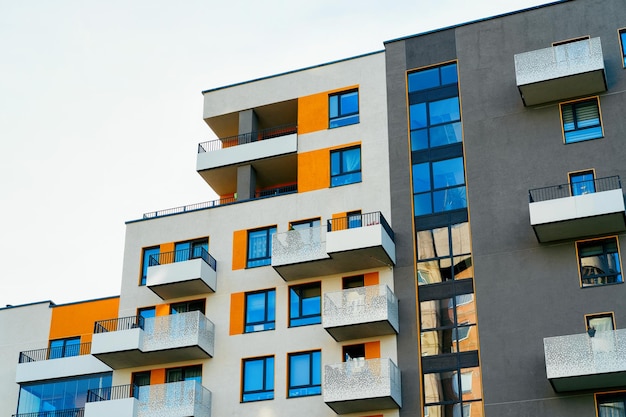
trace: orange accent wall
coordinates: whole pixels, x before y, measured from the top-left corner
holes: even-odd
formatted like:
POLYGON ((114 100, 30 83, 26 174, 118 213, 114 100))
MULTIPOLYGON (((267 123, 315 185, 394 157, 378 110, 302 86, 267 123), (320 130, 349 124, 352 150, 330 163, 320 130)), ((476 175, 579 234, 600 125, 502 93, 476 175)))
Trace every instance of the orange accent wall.
POLYGON ((168 304, 160 304, 162 305, 157 305, 155 308, 155 315, 158 316, 166 316, 170 315, 170 305, 168 304))
MULTIPOLYGON (((169 253, 174 251, 175 249, 175 244, 176 243, 173 242, 169 243, 164 243, 160 245, 160 253, 169 253)), ((162 264, 167 263, 171 263, 173 260, 173 256, 161 256, 160 258, 160 262, 158 262, 162 264)))
POLYGON ((322 149, 298 154, 298 192, 304 192, 327 188, 330 186, 330 151, 326 148, 322 149))
POLYGON ((89 301, 65 305, 53 306, 52 309, 50 330, 49 337, 50 340, 80 336, 82 344, 91 341, 95 321, 118 318, 119 302, 119 297, 105 299, 89 301))
MULTIPOLYGON (((347 229, 347 220, 343 221, 342 221, 336 220, 338 221, 331 221, 331 231, 335 231, 347 229)), ((332 218, 333 220, 345 218, 347 217, 347 212, 344 212, 340 213, 336 213, 332 214, 332 218)))
POLYGON ((239 231, 234 231, 233 236, 232 264, 232 270, 236 270, 245 269, 246 265, 247 249, 247 230, 237 230, 239 231))
POLYGON ((365 358, 368 359, 375 359, 380 358, 380 343, 379 341, 375 341, 373 342, 369 342, 365 343, 365 358))
POLYGON ((244 332, 244 320, 245 298, 245 293, 231 293, 230 318, 230 335, 243 334, 244 332))
POLYGON ((368 273, 364 274, 364 286, 378 285, 379 283, 379 272, 370 272, 372 273, 368 273))
POLYGON ((328 93, 324 92, 308 96, 300 97, 298 100, 298 134, 304 134, 327 129, 329 124, 328 114, 328 93))
POLYGON ((163 384, 165 383, 166 375, 166 371, 163 367, 162 369, 155 369, 151 370, 150 379, 150 385, 163 384))

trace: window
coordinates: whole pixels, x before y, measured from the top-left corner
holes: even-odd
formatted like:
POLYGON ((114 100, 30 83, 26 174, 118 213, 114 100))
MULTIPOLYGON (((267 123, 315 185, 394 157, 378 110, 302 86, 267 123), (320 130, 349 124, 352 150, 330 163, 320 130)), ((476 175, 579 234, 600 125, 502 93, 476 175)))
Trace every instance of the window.
POLYGON ((140 282, 140 285, 146 285, 147 274, 148 268, 150 265, 150 257, 154 255, 158 255, 160 250, 159 245, 154 247, 146 248, 143 249, 142 262, 142 274, 140 282))
POLYGON ((569 173, 569 179, 571 191, 572 196, 587 194, 596 192, 595 191, 594 171, 584 171, 582 172, 569 173))
POLYGON ((622 49, 622 67, 623 65, 626 69, 626 28, 624 29, 620 29, 619 34, 619 43, 622 49))
POLYGON ((292 222, 290 224, 290 230, 304 230, 312 228, 317 228, 321 226, 321 220, 318 218, 314 218, 316 219, 312 219, 292 222))
POLYGON ((175 244, 175 257, 174 262, 178 262, 185 261, 192 259, 201 258, 208 258, 204 253, 208 253, 208 238, 195 240, 183 242, 179 242, 175 244))
POLYGON ((626 417, 626 391, 619 392, 616 392, 599 394, 595 394, 595 398, 597 407, 597 413, 598 417, 626 417))
POLYGON ((297 397, 315 395, 321 394, 321 351, 293 353, 289 354, 289 368, 288 372, 289 378, 289 384, 288 397, 297 397))
POLYGON ((358 359, 365 359, 365 344, 361 344, 351 345, 347 345, 342 347, 344 362, 346 362, 358 359))
POLYGON ((244 359, 242 365, 242 379, 243 383, 242 392, 242 402, 256 401, 274 399, 274 356, 249 359, 244 359))
POLYGON ((359 123, 359 109, 358 90, 352 90, 328 96, 329 97, 329 127, 334 128, 359 123))
POLYGON ((247 266, 249 268, 268 265, 271 265, 272 243, 272 238, 276 231, 276 226, 261 229, 248 231, 248 243, 247 266))
POLYGON ((142 398, 146 395, 146 390, 141 388, 142 387, 150 385, 151 371, 146 371, 142 372, 136 372, 132 374, 131 381, 132 381, 131 392, 133 397, 139 399, 141 395, 142 398))
POLYGON ((166 371, 166 383, 185 381, 193 381, 202 382, 202 365, 193 365, 195 366, 190 366, 168 369, 166 371))
POLYGON ((597 98, 570 103, 561 104, 561 112, 565 143, 572 143, 594 139, 601 138, 603 135, 599 110, 599 103, 597 98))
POLYGON ((275 329, 275 289, 270 290, 266 290, 250 293, 246 293, 245 298, 245 333, 269 330, 275 329))
POLYGON ((356 288, 365 286, 364 285, 364 275, 356 275, 358 276, 343 277, 342 280, 342 289, 356 288))
POLYGON ((338 150, 331 151, 330 155, 331 163, 331 187, 344 185, 361 182, 361 150, 360 146, 357 146, 338 150))
POLYGON ((205 307, 206 299, 202 299, 198 300, 193 300, 172 304, 170 306, 170 314, 177 314, 190 312, 195 311, 199 311, 205 314, 205 307))
POLYGON ((349 229, 354 228, 358 228, 362 226, 362 212, 359 210, 350 212, 347 213, 348 227, 349 229))
POLYGON ((467 208, 465 180, 464 175, 463 156, 450 159, 414 164, 413 169, 414 215, 419 216, 459 209, 467 208))
POLYGON ((292 286, 289 288, 290 306, 290 327, 302 326, 321 323, 321 283, 317 282, 302 285, 292 286))
POLYGON ((70 338, 54 340, 50 341, 49 357, 47 358, 52 359, 66 357, 78 356, 80 353, 80 337, 73 337, 75 338, 70 338))
POLYGON ((593 329, 596 331, 610 331, 615 329, 614 322, 614 317, 613 313, 600 313, 596 314, 585 315, 586 326, 588 330, 593 329))
POLYGON ((579 270, 583 287, 602 285, 622 282, 621 268, 620 263, 617 239, 615 236, 608 238, 577 242, 577 252, 579 263, 579 270))

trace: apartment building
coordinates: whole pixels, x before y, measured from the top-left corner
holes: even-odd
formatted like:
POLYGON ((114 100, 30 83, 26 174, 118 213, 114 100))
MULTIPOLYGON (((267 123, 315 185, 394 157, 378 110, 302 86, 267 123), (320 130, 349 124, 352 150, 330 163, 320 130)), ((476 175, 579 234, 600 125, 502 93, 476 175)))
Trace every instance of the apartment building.
POLYGON ((314 67, 204 91, 204 121, 219 139, 198 144, 196 171, 219 196, 218 200, 152 212, 127 223, 120 297, 58 305, 48 302, 0 309, 0 327, 11 336, 0 346, 2 413, 19 417, 120 416, 320 416, 381 417, 626 416, 626 312, 620 249, 626 237, 626 223, 623 187, 626 127, 626 9, 622 0, 568 0, 386 42, 382 51, 314 67))

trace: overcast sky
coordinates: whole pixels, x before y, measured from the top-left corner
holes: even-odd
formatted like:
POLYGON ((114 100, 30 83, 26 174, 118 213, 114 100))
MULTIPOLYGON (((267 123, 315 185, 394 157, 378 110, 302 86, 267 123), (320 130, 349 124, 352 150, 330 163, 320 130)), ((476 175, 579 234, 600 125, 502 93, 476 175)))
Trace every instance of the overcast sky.
POLYGON ((197 143, 216 138, 202 119, 202 90, 301 68, 384 49, 384 41, 546 3, 538 0, 317 0, 313 1, 287 0, 181 0, 0 0, 0 307, 46 300, 64 303, 119 294, 126 221, 140 218, 146 212, 216 199, 214 193, 195 171, 197 143))

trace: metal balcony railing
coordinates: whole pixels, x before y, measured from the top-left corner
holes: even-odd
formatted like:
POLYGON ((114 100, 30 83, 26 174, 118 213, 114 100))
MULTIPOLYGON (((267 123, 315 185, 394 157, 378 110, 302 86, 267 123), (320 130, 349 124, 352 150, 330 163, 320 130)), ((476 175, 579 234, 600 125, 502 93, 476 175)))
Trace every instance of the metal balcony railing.
POLYGON ((290 184, 290 185, 257 191, 255 194, 255 198, 259 198, 273 196, 288 194, 297 192, 297 184, 290 184))
MULTIPOLYGON (((572 183, 563 184, 529 190, 529 202, 532 203, 568 197, 572 196, 572 183)), ((602 192, 617 189, 621 189, 621 181, 619 176, 612 176, 574 183, 574 186, 589 183, 590 187, 593 182, 593 187, 591 192, 602 192)))
POLYGON ((19 363, 25 363, 48 360, 66 357, 71 357, 90 354, 91 348, 91 342, 60 347, 47 348, 20 352, 19 359, 19 363))
POLYGON ((98 388, 99 389, 88 390, 87 394, 86 403, 105 401, 122 399, 134 397, 137 398, 138 386, 133 384, 129 384, 125 385, 117 386, 98 388))
POLYGON ((144 318, 140 316, 132 316, 128 317, 118 318, 113 319, 103 320, 95 322, 94 327, 94 333, 98 334, 116 331, 127 330, 137 328, 144 329, 144 318))
POLYGON ((143 214, 143 219, 147 219, 188 212, 210 208, 221 206, 238 202, 234 196, 229 198, 223 198, 216 200, 198 203, 182 206, 146 213, 143 214))
POLYGON ((197 248, 195 249, 185 249, 169 252, 160 253, 150 256, 149 262, 149 266, 154 266, 164 264, 168 264, 187 261, 189 260, 201 258, 216 272, 216 260, 203 248, 197 248))
POLYGON ((297 133, 297 125, 285 125, 252 132, 215 140, 200 143, 198 146, 198 153, 209 152, 254 142, 276 138, 287 135, 297 133))
POLYGON ((12 417, 84 417, 84 408, 76 408, 74 409, 69 409, 53 411, 49 411, 29 413, 14 414, 12 417))
POLYGON ((381 212, 373 212, 357 215, 352 215, 345 217, 329 219, 327 222, 327 232, 370 226, 380 224, 388 234, 392 241, 394 241, 394 233, 393 231, 384 217, 381 212))

